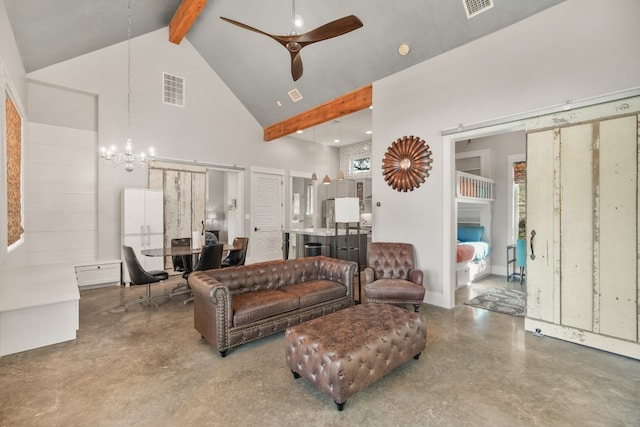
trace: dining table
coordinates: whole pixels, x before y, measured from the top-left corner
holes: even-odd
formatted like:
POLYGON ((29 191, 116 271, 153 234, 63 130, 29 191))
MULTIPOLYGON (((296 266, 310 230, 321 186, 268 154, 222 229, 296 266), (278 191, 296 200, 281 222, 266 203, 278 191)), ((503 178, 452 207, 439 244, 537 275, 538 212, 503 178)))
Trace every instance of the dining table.
MULTIPOLYGON (((169 247, 157 248, 145 249, 141 250, 141 254, 152 257, 167 256, 189 256, 198 255, 202 252, 202 247, 195 248, 191 246, 177 246, 173 247, 169 247)), ((223 251, 229 251, 238 250, 242 248, 238 246, 237 247, 230 243, 223 242, 223 251)))

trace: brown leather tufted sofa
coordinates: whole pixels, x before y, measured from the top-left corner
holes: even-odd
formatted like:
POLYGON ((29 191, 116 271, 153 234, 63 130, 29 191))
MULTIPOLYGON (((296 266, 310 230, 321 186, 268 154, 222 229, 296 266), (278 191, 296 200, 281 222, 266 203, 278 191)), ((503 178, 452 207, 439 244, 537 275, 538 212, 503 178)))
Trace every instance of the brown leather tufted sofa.
POLYGON ((364 291, 366 302, 378 302, 396 304, 413 304, 417 313, 423 301, 425 293, 423 283, 423 271, 414 267, 414 250, 413 245, 406 243, 373 242, 368 244, 367 253, 367 266, 364 271, 365 284, 364 291))
POLYGON ((228 349, 262 338, 303 322, 354 305, 353 280, 358 265, 354 262, 321 256, 295 259, 272 261, 222 269, 193 272, 187 281, 194 293, 194 326, 204 339, 225 356, 228 349))

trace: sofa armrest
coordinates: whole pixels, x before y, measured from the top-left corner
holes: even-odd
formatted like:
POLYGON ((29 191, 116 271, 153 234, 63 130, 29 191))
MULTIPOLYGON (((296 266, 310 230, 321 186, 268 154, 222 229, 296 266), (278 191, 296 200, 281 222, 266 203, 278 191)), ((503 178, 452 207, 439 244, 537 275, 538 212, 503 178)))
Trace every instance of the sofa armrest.
POLYGON ((228 347, 228 331, 232 324, 231 294, 227 286, 218 281, 203 271, 199 271, 191 273, 187 280, 189 287, 193 290, 194 296, 194 326, 209 343, 220 352, 225 351, 228 347))
POLYGON ((375 273, 374 269, 370 267, 366 267, 364 270, 364 283, 367 284, 373 283, 375 280, 375 273))
POLYGON ((332 280, 344 284, 347 289, 347 294, 353 301, 354 279, 357 269, 357 264, 353 261, 344 260, 322 256, 315 257, 318 263, 318 273, 319 279, 332 280))
POLYGON ((419 285, 423 285, 423 271, 419 269, 412 269, 408 271, 408 280, 419 285))

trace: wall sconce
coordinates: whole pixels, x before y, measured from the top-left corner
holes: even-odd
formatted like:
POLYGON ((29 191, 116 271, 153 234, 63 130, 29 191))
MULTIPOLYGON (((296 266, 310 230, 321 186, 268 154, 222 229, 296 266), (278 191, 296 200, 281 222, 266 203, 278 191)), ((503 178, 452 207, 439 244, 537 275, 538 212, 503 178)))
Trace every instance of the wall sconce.
POLYGON ((230 199, 227 207, 229 211, 235 210, 237 207, 237 200, 235 199, 230 199))

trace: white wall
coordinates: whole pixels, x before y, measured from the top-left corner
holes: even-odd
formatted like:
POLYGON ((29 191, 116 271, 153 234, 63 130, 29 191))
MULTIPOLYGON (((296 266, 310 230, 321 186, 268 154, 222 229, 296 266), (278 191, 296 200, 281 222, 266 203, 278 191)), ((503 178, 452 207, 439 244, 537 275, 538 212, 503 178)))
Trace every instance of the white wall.
POLYGON ((637 53, 640 34, 637 18, 640 14, 640 2, 633 0, 617 0, 606 2, 591 0, 570 0, 500 31, 374 83, 372 164, 380 165, 388 144, 405 135, 418 135, 429 144, 433 153, 432 173, 425 183, 412 192, 399 193, 387 186, 380 172, 373 172, 374 216, 373 241, 401 241, 413 243, 416 248, 419 267, 424 270, 427 289, 426 302, 448 307, 453 305, 453 244, 443 249, 445 242, 454 241, 454 231, 451 223, 453 183, 453 144, 445 144, 441 132, 464 123, 474 123, 564 103, 568 100, 576 100, 640 86, 640 57, 637 53))
MULTIPOLYGON (((132 39, 131 135, 135 148, 140 150, 153 145, 159 157, 244 166, 258 166, 289 169, 293 164, 298 169, 312 171, 312 149, 310 145, 285 137, 269 143, 262 142, 263 130, 255 120, 190 44, 186 39, 179 46, 168 42, 166 28, 132 39), (162 104, 162 71, 186 78, 186 107, 182 108, 162 104)), ((98 95, 98 145, 123 144, 127 136, 127 46, 125 42, 30 73, 29 79, 64 86, 98 95)), ((127 174, 122 168, 112 169, 99 163, 98 173, 98 257, 106 259, 118 258, 120 251, 120 192, 123 187, 147 187, 147 172, 141 169, 127 174)), ((316 153, 317 170, 327 170, 334 177, 337 173, 337 148, 319 148, 316 153)), ((245 218, 245 234, 249 235, 249 220, 245 218)), ((250 200, 250 191, 246 191, 245 201, 250 200)))

